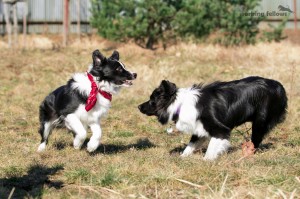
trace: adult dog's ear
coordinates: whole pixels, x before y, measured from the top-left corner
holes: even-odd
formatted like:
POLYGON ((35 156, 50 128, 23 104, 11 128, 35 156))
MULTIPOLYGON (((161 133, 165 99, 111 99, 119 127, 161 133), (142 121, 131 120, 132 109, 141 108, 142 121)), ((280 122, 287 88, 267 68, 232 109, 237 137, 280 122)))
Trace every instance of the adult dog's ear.
POLYGON ((177 89, 177 88, 176 84, 173 83, 167 80, 162 80, 161 85, 160 83, 160 87, 164 89, 164 90, 167 94, 172 95, 176 93, 177 89))
POLYGON ((112 59, 119 60, 119 52, 115 50, 111 56, 110 58, 112 59))
POLYGON ((99 66, 105 62, 106 60, 105 55, 104 57, 98 49, 94 51, 92 55, 93 63, 93 67, 95 67, 99 66))

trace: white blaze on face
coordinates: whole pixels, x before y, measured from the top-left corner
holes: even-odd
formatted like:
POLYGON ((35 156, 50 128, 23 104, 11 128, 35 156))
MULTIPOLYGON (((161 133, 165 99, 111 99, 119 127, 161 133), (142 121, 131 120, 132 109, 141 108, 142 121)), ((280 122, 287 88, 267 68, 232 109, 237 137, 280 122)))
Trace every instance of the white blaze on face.
MULTIPOLYGON (((132 81, 131 80, 126 80, 122 85, 122 86, 128 87, 132 85, 132 81)), ((132 76, 133 74, 133 73, 127 70, 126 70, 125 66, 122 62, 118 61, 117 61, 125 71, 129 72, 132 76)))
POLYGON ((126 70, 125 67, 125 66, 122 62, 118 61, 117 62, 124 68, 122 69, 126 70))

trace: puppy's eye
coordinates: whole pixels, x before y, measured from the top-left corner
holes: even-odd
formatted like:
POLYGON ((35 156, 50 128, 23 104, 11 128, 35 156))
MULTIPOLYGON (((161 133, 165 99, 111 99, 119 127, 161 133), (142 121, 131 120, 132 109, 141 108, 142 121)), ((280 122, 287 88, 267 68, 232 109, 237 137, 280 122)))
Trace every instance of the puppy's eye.
POLYGON ((115 71, 122 72, 122 68, 120 67, 119 67, 115 69, 117 70, 115 71))

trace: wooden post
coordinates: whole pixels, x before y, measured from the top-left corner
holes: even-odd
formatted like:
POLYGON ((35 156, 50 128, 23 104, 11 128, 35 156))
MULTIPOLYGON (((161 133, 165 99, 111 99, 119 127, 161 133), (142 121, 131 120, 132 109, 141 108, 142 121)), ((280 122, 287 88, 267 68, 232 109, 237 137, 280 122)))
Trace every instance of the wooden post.
POLYGON ((11 5, 7 3, 2 4, 4 5, 4 14, 6 25, 6 31, 8 35, 8 47, 11 48, 12 46, 12 38, 11 40, 12 27, 9 19, 10 11, 10 7, 11 5))
POLYGON ((17 11, 17 4, 15 3, 12 5, 13 9, 13 24, 14 40, 13 45, 15 48, 18 47, 18 26, 17 11))
POLYGON ((297 5, 296 0, 293 1, 294 5, 294 25, 295 33, 297 30, 297 22, 298 24, 297 17, 297 5))
POLYGON ((24 3, 24 8, 23 13, 24 11, 23 16, 23 48, 27 48, 26 36, 27 32, 27 8, 28 10, 27 4, 27 0, 25 0, 24 3))
POLYGON ((67 42, 69 29, 69 0, 64 0, 63 22, 63 46, 65 47, 67 46, 67 42))
POLYGON ((80 0, 77 0, 77 28, 78 40, 80 41, 81 28, 80 27, 80 0))

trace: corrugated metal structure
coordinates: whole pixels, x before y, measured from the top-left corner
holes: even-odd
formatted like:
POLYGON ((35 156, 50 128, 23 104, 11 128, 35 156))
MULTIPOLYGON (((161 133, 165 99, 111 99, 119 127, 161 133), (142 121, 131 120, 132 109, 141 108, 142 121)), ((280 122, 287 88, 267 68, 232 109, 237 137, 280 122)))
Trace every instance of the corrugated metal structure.
MULTIPOLYGON (((28 10, 27 14, 28 28, 28 33, 62 33, 63 12, 63 8, 64 0, 27 0, 28 10)), ((80 10, 81 32, 85 33, 91 31, 89 24, 89 19, 91 15, 90 8, 91 10, 91 0, 80 0, 80 10)), ((77 0, 70 0, 69 14, 70 18, 70 27, 69 31, 72 33, 76 33, 77 13, 76 6, 77 0)), ((25 10, 25 2, 17 2, 17 12, 20 31, 22 27, 22 20, 23 14, 25 10)), ((0 0, 0 20, 1 26, 0 31, 2 34, 5 28, 4 25, 3 3, 2 0, 0 0)))
POLYGON ((288 17, 288 20, 286 24, 286 29, 293 29, 294 27, 294 22, 295 12, 296 10, 297 27, 300 28, 300 0, 295 0, 296 4, 295 6, 294 4, 294 0, 262 0, 260 5, 257 9, 257 11, 263 13, 267 18, 267 22, 268 22, 275 26, 280 23, 280 22, 284 17, 288 17), (288 9, 294 13, 290 13, 289 11, 285 11, 285 10, 289 10, 288 9))
MULTIPOLYGON (((27 17, 28 25, 27 29, 29 33, 62 33, 63 9, 63 0, 27 0, 28 4, 28 12, 27 17)), ((288 13, 279 10, 279 5, 289 9, 294 12, 289 14, 289 20, 286 25, 286 28, 294 28, 294 19, 295 11, 297 8, 297 23, 298 29, 300 26, 300 0, 296 1, 296 6, 294 6, 294 0, 262 0, 261 5, 257 8, 257 12, 264 13, 267 17, 267 22, 277 25, 284 16, 277 16, 276 13, 288 13), (276 16, 271 16, 273 12, 276 16)), ((86 33, 91 32, 91 28, 89 25, 89 19, 91 15, 90 8, 91 10, 91 0, 80 0, 80 8, 81 32, 86 33)), ((70 0, 70 21, 71 25, 69 30, 72 34, 76 32, 76 27, 77 15, 76 6, 77 0, 70 0)), ((24 11, 24 2, 17 2, 17 10, 19 22, 19 26, 20 32, 22 27, 22 18, 24 11)), ((5 25, 3 11, 3 0, 0 0, 0 33, 4 34, 5 29, 5 25)))

